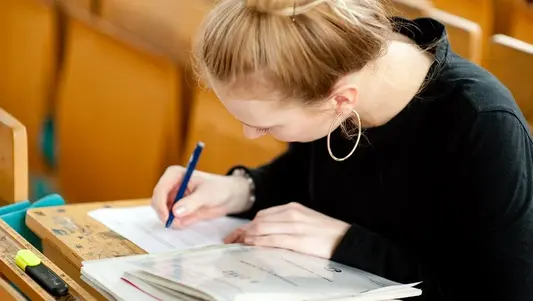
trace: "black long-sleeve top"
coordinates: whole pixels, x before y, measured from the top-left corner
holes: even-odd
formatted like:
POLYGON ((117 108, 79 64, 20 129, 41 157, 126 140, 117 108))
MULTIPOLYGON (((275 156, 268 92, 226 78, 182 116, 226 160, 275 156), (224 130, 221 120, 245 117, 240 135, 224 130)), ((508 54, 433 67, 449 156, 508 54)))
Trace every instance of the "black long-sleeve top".
MULTIPOLYGON (((291 143, 288 150, 270 163, 250 171, 255 184, 256 203, 246 215, 251 218, 262 209, 295 201, 352 225, 334 252, 332 260, 362 269, 389 279, 405 283, 422 281, 423 296, 411 300, 494 300, 498 301, 533 300, 533 144, 528 125, 509 91, 490 73, 456 55, 450 47, 444 26, 432 19, 418 19, 414 21, 394 19, 401 24, 397 29, 423 47, 437 41, 433 50, 436 60, 428 75, 426 87, 396 116, 383 126, 365 129, 359 148, 347 161, 335 162, 328 154, 325 138, 309 143, 291 143)), ((335 154, 342 157, 351 150, 355 141, 346 139, 338 129, 333 133, 331 144, 335 154)))

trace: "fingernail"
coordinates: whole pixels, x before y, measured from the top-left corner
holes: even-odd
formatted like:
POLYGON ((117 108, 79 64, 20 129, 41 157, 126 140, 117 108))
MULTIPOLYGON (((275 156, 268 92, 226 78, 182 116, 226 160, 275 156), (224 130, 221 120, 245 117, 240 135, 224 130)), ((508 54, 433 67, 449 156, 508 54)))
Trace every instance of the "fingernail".
POLYGON ((184 214, 186 211, 185 207, 180 206, 178 207, 174 210, 174 215, 176 216, 180 216, 184 215, 184 214))

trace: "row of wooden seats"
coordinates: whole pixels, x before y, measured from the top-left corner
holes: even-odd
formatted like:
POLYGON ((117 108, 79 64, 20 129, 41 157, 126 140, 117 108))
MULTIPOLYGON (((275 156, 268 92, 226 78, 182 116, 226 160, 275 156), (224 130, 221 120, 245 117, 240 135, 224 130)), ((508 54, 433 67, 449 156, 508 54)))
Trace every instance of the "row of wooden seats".
POLYGON ((491 30, 493 21, 492 12, 493 2, 487 0, 471 1, 459 1, 447 0, 443 2, 439 0, 428 1, 408 0, 395 0, 391 9, 409 18, 430 17, 437 19, 446 25, 449 39, 453 50, 462 56, 486 68, 495 75, 509 88, 527 119, 533 124, 533 87, 528 80, 530 71, 529 67, 533 67, 533 45, 519 39, 521 36, 533 41, 533 30, 527 31, 527 20, 533 24, 533 7, 527 9, 526 2, 521 0, 513 2, 514 4, 508 12, 513 14, 513 21, 508 23, 509 32, 512 36, 503 34, 487 35, 491 30), (463 17, 451 14, 435 7, 441 7, 448 10, 454 11, 463 17), (522 15, 532 14, 526 17, 517 17, 518 14, 522 15), (470 20, 476 20, 478 23, 470 20))
POLYGON ((483 38, 483 42, 487 43, 491 36, 495 34, 504 34, 518 39, 533 44, 533 5, 525 0, 470 0, 466 1, 462 0, 385 0, 391 7, 395 7, 406 16, 412 18, 427 16, 430 9, 437 9, 461 17, 478 24, 482 32, 483 38))
MULTIPOLYGON (((241 125, 230 116, 212 93, 197 88, 189 72, 185 55, 189 51, 179 44, 157 45, 154 41, 173 41, 172 36, 182 36, 191 30, 153 37, 148 30, 145 36, 133 35, 135 27, 119 26, 128 24, 133 19, 150 25, 149 19, 142 21, 134 15, 127 15, 122 8, 131 8, 126 1, 101 4, 108 14, 107 18, 90 15, 94 8, 88 1, 5 0, 0 5, 0 12, 6 12, 8 32, 0 32, 0 37, 17 36, 10 52, 0 53, 0 61, 6 60, 12 64, 6 73, 18 81, 6 85, 12 93, 0 93, 0 105, 27 124, 31 153, 35 156, 30 164, 34 168, 36 161, 43 165, 38 143, 42 123, 50 114, 54 118, 57 130, 57 170, 60 192, 71 202, 132 198, 149 196, 157 180, 167 165, 187 162, 190 146, 202 139, 207 146, 199 165, 200 169, 223 173, 230 165, 238 163, 255 165, 268 160, 283 150, 286 145, 270 138, 260 139, 257 144, 244 140, 241 125), (31 23, 35 28, 34 35, 28 35, 25 28, 31 23), (26 83, 31 94, 15 89, 26 83), (14 50, 34 43, 22 53, 14 50), (24 104, 35 103, 32 107, 42 110, 35 112, 24 104), (24 62, 39 63, 26 66, 24 62), (30 78, 23 78, 22 74, 29 74, 30 78)), ((196 17, 199 21, 205 12, 200 10, 196 17)), ((191 5, 184 17, 194 11, 191 5)))

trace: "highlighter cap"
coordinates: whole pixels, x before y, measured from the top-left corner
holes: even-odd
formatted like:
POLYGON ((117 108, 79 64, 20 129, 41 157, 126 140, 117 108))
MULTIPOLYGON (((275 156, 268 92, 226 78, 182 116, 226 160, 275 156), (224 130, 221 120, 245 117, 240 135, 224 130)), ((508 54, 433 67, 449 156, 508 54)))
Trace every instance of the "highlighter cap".
POLYGON ((27 266, 36 266, 40 264, 41 260, 33 253, 29 250, 25 249, 18 251, 15 257, 15 262, 20 269, 25 270, 27 266))

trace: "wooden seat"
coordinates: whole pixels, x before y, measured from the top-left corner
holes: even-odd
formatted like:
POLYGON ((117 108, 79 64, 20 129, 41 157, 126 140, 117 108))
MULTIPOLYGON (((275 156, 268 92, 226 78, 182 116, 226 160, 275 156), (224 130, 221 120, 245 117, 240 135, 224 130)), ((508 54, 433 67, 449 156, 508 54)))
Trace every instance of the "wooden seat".
POLYGON ((481 64, 482 50, 482 31, 480 25, 467 19, 436 9, 431 9, 428 15, 433 18, 441 22, 445 25, 448 36, 452 49, 458 54, 464 58, 469 60, 477 64, 481 64))
POLYGON ((533 45, 524 42, 505 35, 496 35, 491 39, 486 65, 488 70, 501 80, 503 84, 509 88, 526 118, 531 125, 533 122, 533 85, 531 84, 530 73, 533 67, 533 45))
POLYGON ((191 115, 191 120, 188 134, 186 155, 191 153, 198 141, 203 141, 206 145, 198 165, 199 170, 217 173, 226 173, 230 167, 236 164, 243 164, 249 166, 256 166, 267 162, 279 154, 286 149, 286 143, 279 142, 268 136, 253 140, 249 140, 244 137, 242 124, 239 123, 234 117, 230 115, 214 93, 207 90, 198 89, 194 97, 191 115))
POLYGON ((4 110, 0 108, 0 206, 27 200, 28 198, 28 149, 26 129, 24 125, 4 110))
POLYGON ((154 186, 168 164, 177 164, 180 156, 178 150, 182 131, 179 117, 182 113, 179 101, 180 87, 180 73, 176 61, 169 59, 168 55, 98 18, 87 16, 86 12, 78 11, 66 0, 61 4, 66 13, 66 45, 64 66, 60 82, 57 114, 58 140, 58 171, 60 188, 67 201, 72 202, 126 199, 150 196, 154 186))
POLYGON ((0 300, 11 301, 26 301, 27 299, 23 296, 13 287, 5 280, 1 277, 0 278, 0 300))
POLYGON ((103 18, 169 51, 182 62, 188 77, 186 86, 190 94, 183 96, 187 106, 191 103, 190 114, 186 117, 187 122, 187 149, 183 153, 182 164, 186 164, 189 158, 190 153, 198 141, 202 140, 207 144, 199 164, 199 169, 214 172, 225 172, 230 165, 238 162, 256 165, 265 162, 284 149, 285 144, 274 141, 270 138, 266 138, 255 141, 248 141, 242 133, 242 127, 225 109, 214 94, 197 87, 196 80, 188 73, 191 63, 190 58, 190 46, 198 28, 206 14, 212 9, 213 1, 208 0, 190 1, 156 0, 148 2, 141 0, 101 0, 101 14, 103 18))
POLYGON ((58 15, 53 0, 0 0, 0 106, 22 122, 27 129, 28 141, 29 167, 32 172, 40 173, 46 169, 40 150, 40 138, 43 123, 51 108, 57 70, 58 52, 58 15))
POLYGON ((190 64, 190 46, 198 28, 206 14, 213 8, 213 1, 207 0, 186 1, 164 0, 100 0, 101 16, 105 19, 122 28, 129 31, 151 43, 161 48, 169 51, 187 65, 190 64))
POLYGON ((389 13, 395 16, 403 17, 409 19, 414 19, 423 17, 427 16, 428 11, 432 6, 431 1, 421 0, 394 0, 390 1, 387 1, 388 9, 389 13))
POLYGON ((432 0, 434 4, 435 8, 442 10, 454 15, 467 19, 476 23, 481 27, 482 33, 482 42, 481 46, 482 52, 482 56, 486 54, 487 47, 485 47, 494 31, 494 0, 432 0))
POLYGON ((71 2, 75 4, 84 9, 88 10, 92 12, 96 12, 98 5, 99 7, 99 1, 101 0, 71 0, 71 2))
POLYGON ((533 4, 528 3, 524 0, 520 0, 515 3, 514 10, 512 16, 510 35, 515 38, 533 44, 533 4))

